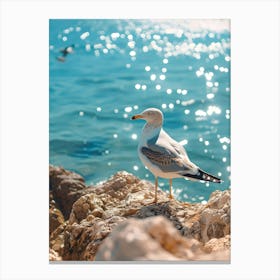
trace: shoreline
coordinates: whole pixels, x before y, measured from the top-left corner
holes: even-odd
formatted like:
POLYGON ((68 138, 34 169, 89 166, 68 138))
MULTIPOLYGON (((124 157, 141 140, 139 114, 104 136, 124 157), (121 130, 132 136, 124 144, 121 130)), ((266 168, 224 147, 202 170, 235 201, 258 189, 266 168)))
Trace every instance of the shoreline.
POLYGON ((120 171, 98 186, 87 186, 83 177, 76 173, 67 170, 63 168, 50 165, 49 170, 50 185, 49 191, 49 260, 54 262, 61 261, 157 261, 165 260, 174 261, 211 261, 215 260, 224 261, 230 261, 230 190, 222 191, 214 191, 206 204, 182 202, 175 199, 169 200, 167 193, 159 190, 157 203, 153 203, 154 187, 149 181, 141 180, 133 175, 124 171, 120 171))

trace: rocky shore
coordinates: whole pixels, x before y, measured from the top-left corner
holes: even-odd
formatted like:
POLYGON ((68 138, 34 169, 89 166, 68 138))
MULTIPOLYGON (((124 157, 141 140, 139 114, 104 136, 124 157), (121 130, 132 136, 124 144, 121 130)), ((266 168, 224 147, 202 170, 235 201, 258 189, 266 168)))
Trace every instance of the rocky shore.
POLYGON ((84 179, 79 175, 61 168, 50 165, 49 170, 50 193, 49 198, 49 261, 56 261, 72 260, 77 261, 134 261, 151 260, 170 261, 219 260, 230 261, 230 190, 222 191, 214 191, 211 195, 207 204, 179 202, 175 199, 170 200, 165 192, 159 191, 157 204, 153 203, 154 193, 154 186, 149 182, 138 178, 124 171, 117 173, 101 185, 95 186, 86 186, 84 179))

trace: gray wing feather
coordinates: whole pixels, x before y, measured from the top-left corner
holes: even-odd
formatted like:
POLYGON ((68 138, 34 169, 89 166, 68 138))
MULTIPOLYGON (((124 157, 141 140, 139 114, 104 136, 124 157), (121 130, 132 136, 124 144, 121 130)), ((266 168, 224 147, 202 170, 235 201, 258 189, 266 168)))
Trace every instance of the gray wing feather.
POLYGON ((159 146, 164 148, 170 151, 176 155, 176 156, 180 156, 185 157, 189 162, 189 159, 185 150, 183 146, 173 139, 162 129, 159 137, 156 143, 156 146, 159 146))
POLYGON ((143 147, 141 148, 141 152, 154 164, 158 166, 163 172, 174 172, 187 171, 190 169, 184 162, 184 160, 173 153, 169 150, 164 148, 157 145, 151 145, 148 147, 143 147))
POLYGON ((192 174, 197 173, 197 166, 192 163, 189 159, 185 150, 183 146, 173 139, 162 129, 160 132, 159 137, 154 141, 149 141, 147 147, 142 147, 141 151, 152 163, 156 165, 164 172, 174 172, 178 174, 188 172, 192 174))

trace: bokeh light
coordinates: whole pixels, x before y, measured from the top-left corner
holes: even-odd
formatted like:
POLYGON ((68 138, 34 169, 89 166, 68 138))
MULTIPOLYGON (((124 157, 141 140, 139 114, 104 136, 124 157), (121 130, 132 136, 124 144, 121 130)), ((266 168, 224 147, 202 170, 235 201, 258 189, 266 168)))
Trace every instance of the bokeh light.
MULTIPOLYGON (((131 116, 149 107, 159 107, 164 113, 164 127, 168 133, 185 147, 191 160, 205 170, 222 178, 223 183, 219 185, 210 183, 203 184, 177 179, 173 181, 176 198, 192 202, 200 201, 205 203, 213 190, 230 188, 230 113, 230 37, 229 22, 225 20, 169 20, 51 20, 49 49, 50 57, 50 162, 78 172, 85 177, 88 184, 96 184, 107 179, 117 171, 124 170, 133 173, 143 179, 153 180, 153 176, 141 163, 137 154, 137 147, 144 121, 131 122, 131 116), (61 50, 74 44, 74 52, 66 56, 63 62, 58 59, 62 54, 61 50)), ((168 190, 168 180, 160 179, 160 185, 163 190, 168 190)))

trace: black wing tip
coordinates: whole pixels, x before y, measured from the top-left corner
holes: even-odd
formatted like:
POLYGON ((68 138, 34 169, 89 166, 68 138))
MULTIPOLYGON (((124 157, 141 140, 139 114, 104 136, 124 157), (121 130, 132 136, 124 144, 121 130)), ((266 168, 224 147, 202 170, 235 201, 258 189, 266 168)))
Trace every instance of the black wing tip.
POLYGON ((215 183, 222 183, 223 181, 219 178, 208 173, 200 169, 199 170, 199 174, 202 178, 202 180, 215 183))
POLYGON ((214 176, 200 169, 199 169, 197 174, 193 175, 194 174, 183 174, 183 176, 187 177, 192 179, 199 180, 206 182, 221 183, 224 181, 219 178, 214 176))
POLYGON ((220 183, 224 182, 224 181, 218 178, 217 179, 213 179, 212 183, 213 182, 216 183, 220 183))

